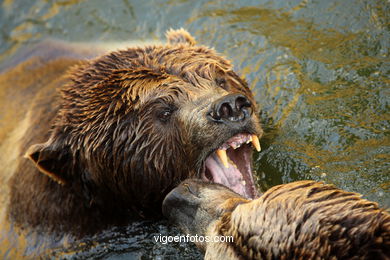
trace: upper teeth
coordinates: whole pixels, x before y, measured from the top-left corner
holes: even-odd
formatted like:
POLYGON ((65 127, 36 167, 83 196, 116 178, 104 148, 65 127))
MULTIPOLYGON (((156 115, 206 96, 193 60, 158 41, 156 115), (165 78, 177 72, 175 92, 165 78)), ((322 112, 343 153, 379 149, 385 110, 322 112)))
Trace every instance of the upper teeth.
POLYGON ((261 147, 260 144, 259 139, 256 135, 252 135, 252 143, 256 150, 259 152, 261 151, 261 147))
POLYGON ((236 149, 240 147, 241 145, 242 144, 232 143, 231 146, 233 149, 236 149))
MULTIPOLYGON (((219 149, 215 152, 222 163, 226 168, 229 168, 228 158, 226 152, 226 147, 220 147, 223 149, 219 149)), ((247 144, 251 142, 256 150, 260 153, 261 149, 259 139, 256 135, 251 135, 246 142, 247 144)), ((231 146, 234 149, 236 149, 241 146, 241 143, 231 142, 233 143, 227 145, 231 146)))
POLYGON ((226 150, 224 150, 218 149, 216 152, 216 153, 223 165, 227 168, 229 168, 228 160, 226 152, 226 150))

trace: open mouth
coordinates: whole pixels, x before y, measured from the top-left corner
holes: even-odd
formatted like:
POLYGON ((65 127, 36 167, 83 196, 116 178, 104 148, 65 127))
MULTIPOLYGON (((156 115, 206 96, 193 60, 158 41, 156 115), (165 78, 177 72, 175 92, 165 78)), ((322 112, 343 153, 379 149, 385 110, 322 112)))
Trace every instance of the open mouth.
POLYGON ((252 144, 258 152, 260 149, 260 144, 257 136, 245 133, 239 133, 229 139, 219 147, 219 148, 206 158, 204 170, 201 175, 202 180, 210 181, 224 185, 241 195, 247 198, 254 198, 258 196, 258 193, 254 184, 254 181, 252 173, 252 144))

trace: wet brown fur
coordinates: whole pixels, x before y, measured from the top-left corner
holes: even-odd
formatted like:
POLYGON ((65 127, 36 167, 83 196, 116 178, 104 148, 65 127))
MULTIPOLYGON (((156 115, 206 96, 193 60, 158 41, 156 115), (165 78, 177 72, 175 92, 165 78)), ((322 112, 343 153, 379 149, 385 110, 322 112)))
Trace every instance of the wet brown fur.
MULTIPOLYGON (((209 48, 195 45, 195 40, 184 30, 167 32, 169 44, 140 47, 135 47, 109 53, 90 60, 63 55, 53 56, 44 60, 33 57, 0 73, 2 97, 6 102, 2 109, 6 117, 2 118, 0 136, 4 137, 1 146, 12 152, 12 158, 7 154, 2 154, 0 159, 7 164, 1 174, 8 182, 9 198, 7 212, 10 221, 23 228, 38 227, 44 230, 70 232, 78 236, 95 232, 111 225, 125 223, 133 216, 159 216, 161 202, 167 192, 183 179, 199 175, 201 164, 210 151, 222 143, 222 137, 236 134, 229 128, 207 122, 204 115, 214 100, 230 93, 242 93, 250 99, 255 110, 255 102, 246 82, 233 71, 230 62, 209 48), (7 112, 12 105, 11 96, 12 92, 20 105, 17 111, 7 112), (12 124, 8 125, 6 119, 12 114, 12 124), (166 110, 171 114, 168 118, 163 117, 166 110), (27 94, 23 98, 19 97, 25 90, 27 94)), ((240 131, 261 135, 261 131, 255 112, 249 125, 240 131)))
MULTIPOLYGON (((390 214, 384 210, 379 208, 377 203, 365 200, 358 194, 341 190, 331 185, 310 181, 300 181, 273 187, 256 200, 246 200, 226 188, 219 185, 202 183, 198 181, 185 181, 189 191, 182 188, 172 191, 179 193, 188 203, 175 201, 175 205, 168 206, 164 211, 182 210, 190 205, 196 204, 196 214, 187 214, 191 219, 170 217, 186 232, 190 231, 183 223, 192 223, 197 226, 190 229, 198 231, 198 235, 219 236, 233 236, 233 243, 211 243, 198 245, 206 251, 205 259, 390 259, 390 214), (209 221, 196 221, 200 217, 209 221)), ((163 205, 170 205, 167 201, 163 205)))

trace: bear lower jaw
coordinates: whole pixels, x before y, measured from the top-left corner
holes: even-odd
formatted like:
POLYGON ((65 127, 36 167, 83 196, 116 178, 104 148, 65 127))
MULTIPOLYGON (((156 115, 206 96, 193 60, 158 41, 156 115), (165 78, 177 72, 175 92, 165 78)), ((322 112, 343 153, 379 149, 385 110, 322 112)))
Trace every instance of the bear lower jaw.
POLYGON ((204 169, 201 175, 201 179, 221 184, 231 189, 235 192, 247 198, 252 199, 258 197, 258 193, 254 183, 252 171, 252 146, 250 145, 253 135, 240 133, 232 137, 223 144, 222 144, 220 148, 207 157, 205 161, 204 169))

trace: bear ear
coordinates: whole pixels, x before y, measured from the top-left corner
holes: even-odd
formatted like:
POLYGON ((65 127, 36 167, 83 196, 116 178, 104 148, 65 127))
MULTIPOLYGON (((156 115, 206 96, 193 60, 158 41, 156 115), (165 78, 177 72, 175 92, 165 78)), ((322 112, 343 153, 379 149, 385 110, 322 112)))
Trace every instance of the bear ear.
POLYGON ((48 142, 39 144, 35 144, 29 147, 25 156, 33 162, 39 171, 48 176, 59 184, 64 185, 66 184, 66 168, 69 164, 69 153, 64 149, 59 149, 54 147, 49 140, 48 142))
POLYGON ((191 46, 194 46, 196 43, 195 39, 185 30, 182 28, 177 30, 171 29, 166 32, 166 36, 169 44, 175 45, 178 44, 187 44, 191 46))

